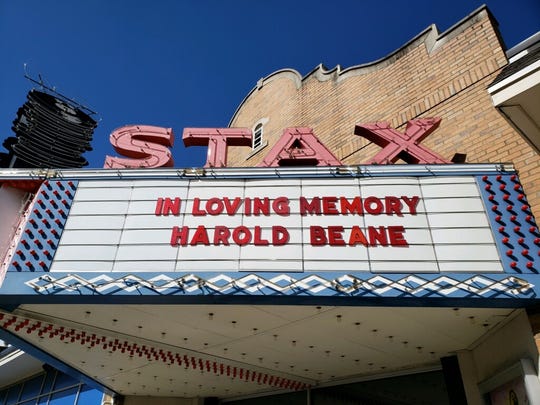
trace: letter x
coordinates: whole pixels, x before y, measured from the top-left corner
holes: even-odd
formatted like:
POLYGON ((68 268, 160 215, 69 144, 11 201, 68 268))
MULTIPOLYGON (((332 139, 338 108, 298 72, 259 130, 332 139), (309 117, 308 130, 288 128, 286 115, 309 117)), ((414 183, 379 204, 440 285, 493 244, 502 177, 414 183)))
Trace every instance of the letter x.
POLYGON ((435 130, 440 125, 441 118, 426 118, 407 121, 406 130, 402 133, 391 127, 389 123, 385 122, 380 122, 372 124, 355 125, 355 134, 364 137, 370 141, 384 148, 366 163, 370 164, 386 164, 395 163, 399 158, 410 164, 417 164, 452 163, 419 143, 435 130))

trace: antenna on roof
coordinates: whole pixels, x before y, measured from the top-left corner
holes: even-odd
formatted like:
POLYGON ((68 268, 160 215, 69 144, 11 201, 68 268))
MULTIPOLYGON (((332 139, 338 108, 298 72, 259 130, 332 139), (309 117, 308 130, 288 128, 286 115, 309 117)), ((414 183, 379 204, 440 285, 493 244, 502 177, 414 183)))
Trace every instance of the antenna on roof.
POLYGON ((53 94, 62 100, 82 110, 84 110, 92 115, 98 114, 97 113, 84 105, 78 102, 73 99, 67 97, 57 91, 55 87, 50 87, 45 84, 41 74, 38 75, 39 80, 34 79, 28 74, 27 69, 27 65, 28 64, 24 63, 24 77, 28 80, 38 85, 43 89, 53 94))

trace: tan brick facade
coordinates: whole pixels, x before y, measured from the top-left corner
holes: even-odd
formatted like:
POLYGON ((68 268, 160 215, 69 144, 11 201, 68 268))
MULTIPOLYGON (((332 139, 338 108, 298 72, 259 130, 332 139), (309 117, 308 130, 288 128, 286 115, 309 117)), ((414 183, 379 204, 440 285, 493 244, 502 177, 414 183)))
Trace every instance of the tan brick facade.
POLYGON ((264 140, 269 145, 254 153, 247 147, 229 147, 227 166, 257 166, 287 127, 311 127, 319 139, 345 164, 363 164, 381 148, 354 134, 355 124, 389 121, 393 127, 403 131, 408 120, 425 117, 442 117, 441 126, 421 143, 449 160, 457 153, 467 153, 467 163, 488 163, 511 162, 515 164, 536 217, 540 217, 540 156, 523 139, 494 107, 486 89, 508 63, 494 22, 487 9, 482 8, 440 36, 435 27, 430 27, 406 45, 383 60, 342 70, 339 66, 329 71, 320 66, 303 78, 295 70, 282 70, 262 79, 241 104, 230 123, 231 127, 252 127, 264 118, 264 140))

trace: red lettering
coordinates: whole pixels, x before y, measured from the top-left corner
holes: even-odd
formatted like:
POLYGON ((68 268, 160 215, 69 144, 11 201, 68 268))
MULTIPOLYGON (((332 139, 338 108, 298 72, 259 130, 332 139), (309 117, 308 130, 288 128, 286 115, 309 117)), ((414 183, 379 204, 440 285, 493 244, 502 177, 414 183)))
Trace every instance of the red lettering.
POLYGON ((174 200, 174 201, 169 198, 165 198, 163 202, 163 210, 162 214, 166 216, 168 216, 170 212, 171 213, 176 216, 180 215, 181 199, 177 197, 174 200))
POLYGON ((272 244, 276 246, 285 245, 289 240, 289 233, 285 227, 281 226, 273 226, 272 229, 272 244))
POLYGON ((329 226, 328 229, 328 240, 330 245, 333 246, 341 246, 345 245, 345 243, 342 237, 342 233, 344 230, 343 226, 329 226))
POLYGON ((218 198, 210 198, 206 203, 206 210, 208 214, 213 215, 218 215, 222 213, 224 208, 224 206, 222 200, 218 198))
POLYGON ((189 229, 186 225, 180 229, 178 226, 174 226, 171 233, 170 245, 174 247, 175 246, 181 245, 182 246, 186 246, 189 229))
POLYGON ((402 207, 401 202, 398 197, 392 196, 386 196, 385 199, 386 214, 389 215, 393 215, 394 213, 399 216, 403 216, 401 209, 402 207))
POLYGON ((268 197, 266 197, 261 200, 260 198, 254 198, 253 203, 253 215, 258 216, 262 213, 262 214, 267 216, 270 215, 270 201, 268 197))
POLYGON ((384 208, 382 201, 379 198, 372 196, 365 198, 364 205, 365 211, 372 215, 378 215, 382 213, 384 208))
MULTIPOLYGON (((248 245, 252 240, 255 246, 267 246, 271 244, 268 238, 263 237, 264 229, 260 226, 256 226, 251 230, 245 226, 236 227, 231 231, 227 226, 216 226, 213 231, 213 235, 212 244, 216 246, 222 245, 229 246, 231 236, 234 243, 240 246, 248 245)), ((172 230, 170 242, 171 246, 187 246, 190 228, 183 226, 182 228, 175 226, 172 230)), ((192 246, 201 245, 210 245, 209 232, 207 228, 203 225, 199 225, 194 231, 193 235, 188 244, 192 246)), ((272 226, 271 232, 272 240, 272 245, 277 246, 288 244, 290 237, 288 230, 282 226, 272 226)))
POLYGON ((322 208, 324 215, 335 215, 339 214, 339 213, 336 207, 337 199, 337 197, 323 197, 322 200, 322 208))
POLYGON ((157 203, 156 201, 155 215, 157 216, 161 215, 162 211, 163 202, 163 198, 158 198, 157 203))
POLYGON ((254 233, 253 237, 254 241, 254 245, 261 246, 265 245, 269 245, 269 241, 261 238, 262 231, 260 226, 255 226, 254 229, 254 233))
POLYGON ((206 212, 200 209, 200 199, 198 198, 194 198, 193 203, 192 211, 192 215, 197 216, 205 216, 206 214, 206 212))
POLYGON ((411 215, 416 215, 417 213, 416 208, 418 204, 420 199, 418 196, 413 196, 410 200, 407 196, 403 196, 401 197, 405 203, 409 208, 409 211, 411 215))
POLYGON ((335 246, 342 246, 347 245, 351 246, 362 245, 366 247, 387 246, 397 246, 408 247, 409 245, 404 236, 405 230, 403 226, 392 226, 388 227, 382 226, 376 227, 368 225, 366 233, 358 226, 353 225, 347 242, 343 239, 344 226, 330 226, 326 228, 319 226, 310 226, 310 242, 312 246, 322 246, 326 245, 335 246))
POLYGON ((320 215, 321 211, 321 208, 320 201, 319 197, 314 197, 311 202, 312 203, 308 203, 307 199, 304 197, 300 197, 299 203, 300 207, 300 214, 303 216, 307 215, 308 213, 311 214, 315 213, 316 215, 320 215))
POLYGON ((195 232, 190 242, 190 245, 193 246, 200 244, 209 245, 209 240, 206 228, 202 225, 199 225, 195 231, 195 232))
POLYGON ((216 245, 220 245, 221 242, 222 244, 228 246, 229 244, 230 231, 227 227, 223 226, 216 226, 214 231, 214 235, 213 244, 216 245))
POLYGON ((244 199, 244 212, 246 216, 252 215, 251 214, 251 199, 248 197, 244 199))
POLYGON ((325 230, 320 226, 310 226, 310 242, 312 246, 323 246, 327 244, 327 240, 325 230))
POLYGON ((367 247, 368 246, 368 242, 364 234, 360 228, 359 226, 353 226, 351 230, 351 232, 349 240, 349 244, 350 246, 354 246, 360 243, 361 244, 367 247))
POLYGON ((273 211, 277 214, 281 216, 287 216, 290 214, 289 199, 286 197, 278 197, 273 201, 272 206, 273 211))
POLYGON ((388 234, 390 242, 390 245, 395 246, 401 246, 408 247, 409 245, 405 238, 403 234, 405 230, 403 226, 389 226, 388 229, 388 234))
POLYGON ((234 241, 237 245, 242 246, 247 245, 251 240, 252 236, 250 230, 245 226, 239 226, 233 230, 232 236, 234 241))
POLYGON ((241 204, 242 200, 240 197, 235 197, 232 203, 228 197, 224 197, 223 200, 223 204, 224 202, 225 209, 228 215, 231 216, 237 213, 238 209, 241 204))
POLYGON ((378 229, 372 226, 368 226, 368 233, 370 244, 370 246, 377 246, 377 242, 378 243, 382 246, 388 246, 388 243, 386 231, 385 227, 383 226, 378 227, 378 229))
POLYGON ((363 211, 362 200, 360 197, 355 197, 352 202, 349 202, 347 198, 343 197, 340 197, 341 214, 344 215, 353 214, 359 215, 363 215, 363 211))
POLYGON ((180 215, 181 199, 177 197, 173 200, 170 198, 158 198, 155 211, 155 215, 158 216, 162 215, 167 216, 170 214, 172 214, 176 216, 180 215))

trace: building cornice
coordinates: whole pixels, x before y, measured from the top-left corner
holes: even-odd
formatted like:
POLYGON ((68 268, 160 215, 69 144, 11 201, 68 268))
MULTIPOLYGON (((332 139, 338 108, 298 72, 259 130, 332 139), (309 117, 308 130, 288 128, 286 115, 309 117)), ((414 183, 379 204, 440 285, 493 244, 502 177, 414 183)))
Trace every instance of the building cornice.
POLYGON ((491 20, 495 28, 498 24, 487 7, 486 5, 482 5, 470 14, 440 34, 435 24, 430 25, 416 36, 399 48, 387 55, 374 61, 352 66, 345 69, 338 65, 331 69, 329 69, 321 63, 303 77, 296 69, 287 68, 278 70, 263 78, 259 79, 256 85, 246 96, 241 102, 235 111, 228 125, 232 126, 241 108, 253 94, 275 80, 282 79, 289 79, 294 83, 297 89, 300 89, 305 82, 312 78, 322 81, 332 80, 339 82, 351 77, 363 75, 386 68, 394 63, 418 47, 424 44, 428 53, 431 54, 435 52, 445 44, 476 23, 487 18, 491 20))

